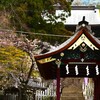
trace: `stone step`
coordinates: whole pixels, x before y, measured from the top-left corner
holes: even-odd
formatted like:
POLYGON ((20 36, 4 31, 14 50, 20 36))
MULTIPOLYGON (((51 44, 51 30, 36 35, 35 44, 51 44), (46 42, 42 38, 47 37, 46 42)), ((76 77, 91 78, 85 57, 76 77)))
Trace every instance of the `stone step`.
POLYGON ((68 92, 70 93, 64 91, 61 96, 61 100, 85 100, 84 96, 83 96, 82 92, 76 93, 72 93, 68 92))
POLYGON ((65 97, 62 96, 60 100, 85 100, 85 98, 83 97, 71 97, 63 96, 65 97))
POLYGON ((68 93, 64 92, 63 91, 62 96, 83 96, 83 93, 70 93, 66 92, 68 93))

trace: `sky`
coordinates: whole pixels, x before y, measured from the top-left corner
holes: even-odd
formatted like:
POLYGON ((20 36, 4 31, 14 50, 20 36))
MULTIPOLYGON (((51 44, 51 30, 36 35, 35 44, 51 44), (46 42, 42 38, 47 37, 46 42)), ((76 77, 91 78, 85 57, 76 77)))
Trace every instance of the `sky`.
POLYGON ((83 3, 88 4, 89 4, 89 1, 91 0, 82 0, 83 3))
POLYGON ((100 3, 100 0, 74 0, 74 2, 80 2, 85 5, 94 4, 94 5, 100 3))

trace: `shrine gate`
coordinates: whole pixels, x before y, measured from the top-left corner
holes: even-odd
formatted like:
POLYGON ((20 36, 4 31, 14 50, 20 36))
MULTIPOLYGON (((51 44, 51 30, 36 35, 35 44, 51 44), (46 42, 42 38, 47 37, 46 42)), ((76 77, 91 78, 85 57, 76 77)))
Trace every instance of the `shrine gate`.
POLYGON ((76 28, 74 35, 54 50, 46 53, 45 54, 37 55, 34 56, 39 70, 42 77, 47 80, 52 79, 57 79, 57 100, 60 100, 60 78, 71 77, 88 77, 93 79, 94 83, 94 100, 100 100, 100 64, 100 40, 97 39, 93 34, 91 27, 87 21, 86 22, 84 17, 83 16, 83 20, 79 22, 76 28))

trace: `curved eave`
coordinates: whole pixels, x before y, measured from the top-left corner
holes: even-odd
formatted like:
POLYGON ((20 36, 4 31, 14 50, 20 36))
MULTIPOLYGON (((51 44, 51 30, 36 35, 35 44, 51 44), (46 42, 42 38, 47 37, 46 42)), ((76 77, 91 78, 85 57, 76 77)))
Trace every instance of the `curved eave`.
POLYGON ((99 49, 100 49, 100 40, 99 40, 91 34, 86 31, 86 30, 85 28, 84 33, 91 42, 99 49))
POLYGON ((89 40, 99 49, 100 49, 100 42, 97 38, 93 36, 89 33, 88 32, 86 28, 85 27, 81 27, 83 28, 69 39, 63 43, 55 50, 51 52, 48 52, 44 54, 36 55, 34 56, 36 60, 46 58, 53 55, 61 52, 66 49, 67 49, 78 40, 79 37, 84 33, 89 40))
POLYGON ((37 62, 38 67, 40 74, 43 78, 47 80, 51 79, 55 79, 56 78, 56 74, 57 66, 55 66, 50 62, 45 63, 41 64, 37 62))

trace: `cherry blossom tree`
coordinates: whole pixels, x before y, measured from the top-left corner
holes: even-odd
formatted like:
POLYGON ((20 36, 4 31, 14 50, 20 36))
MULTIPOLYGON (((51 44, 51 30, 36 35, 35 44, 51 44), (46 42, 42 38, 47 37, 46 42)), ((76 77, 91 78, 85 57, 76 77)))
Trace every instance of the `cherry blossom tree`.
POLYGON ((6 32, 2 31, 0 33, 0 74, 1 72, 0 79, 0 84, 1 88, 5 88, 4 89, 8 87, 13 86, 19 87, 24 89, 24 93, 27 89, 27 85, 30 79, 30 78, 37 79, 37 81, 40 76, 39 77, 39 72, 35 63, 34 59, 34 55, 42 53, 45 53, 49 51, 52 47, 49 43, 45 42, 42 42, 42 41, 38 39, 30 40, 25 37, 27 36, 21 35, 19 36, 14 33, 15 32, 10 31, 6 32), (5 86, 4 84, 5 82, 5 86))

